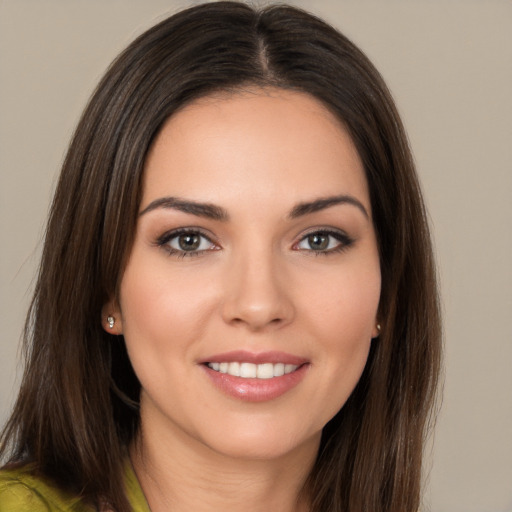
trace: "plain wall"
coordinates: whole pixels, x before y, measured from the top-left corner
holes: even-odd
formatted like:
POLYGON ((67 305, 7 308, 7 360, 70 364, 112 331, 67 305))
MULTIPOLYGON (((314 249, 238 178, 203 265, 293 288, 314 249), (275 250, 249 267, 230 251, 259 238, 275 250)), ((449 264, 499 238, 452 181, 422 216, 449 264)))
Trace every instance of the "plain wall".
MULTIPOLYGON (((424 509, 436 512, 512 512, 512 46, 512 2, 504 0, 388 1, 373 0, 290 1, 326 18, 357 43, 376 64, 392 90, 409 133, 432 222, 438 256, 445 318, 445 382, 444 401, 431 451, 431 471, 426 488, 424 509)), ((40 242, 53 187, 71 134, 88 96, 112 58, 144 29, 191 2, 166 0, 0 0, 0 423, 5 422, 19 382, 18 344, 40 251, 40 242)))

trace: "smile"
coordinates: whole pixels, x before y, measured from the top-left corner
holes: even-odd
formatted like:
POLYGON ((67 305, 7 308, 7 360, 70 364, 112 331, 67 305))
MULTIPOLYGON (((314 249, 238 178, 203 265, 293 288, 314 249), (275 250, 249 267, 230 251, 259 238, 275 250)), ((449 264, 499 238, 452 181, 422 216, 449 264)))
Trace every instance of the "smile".
POLYGON ((298 369, 298 365, 279 363, 270 363, 256 364, 248 362, 210 362, 206 365, 214 371, 230 375, 235 377, 263 379, 271 379, 275 377, 280 377, 291 373, 298 369))
POLYGON ((291 391, 303 381, 311 368, 311 361, 301 356, 279 351, 267 351, 256 353, 244 350, 237 350, 218 354, 210 354, 198 362, 210 382, 222 393, 236 399, 248 402, 263 402, 273 400, 291 391))

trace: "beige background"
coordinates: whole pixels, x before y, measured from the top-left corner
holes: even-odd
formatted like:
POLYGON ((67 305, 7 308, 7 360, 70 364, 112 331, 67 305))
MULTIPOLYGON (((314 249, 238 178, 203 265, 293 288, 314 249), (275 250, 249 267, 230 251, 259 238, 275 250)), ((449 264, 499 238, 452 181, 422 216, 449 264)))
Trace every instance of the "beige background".
MULTIPOLYGON (((408 130, 429 206, 438 253, 445 314, 446 358, 445 397, 432 450, 432 462, 424 509, 436 512, 512 512, 512 34, 512 2, 504 0, 395 1, 345 0, 291 1, 325 17, 360 45, 383 73, 394 94, 408 130)), ((190 2, 165 0, 0 0, 0 380, 0 422, 5 421, 17 387, 17 346, 40 249, 40 241, 50 196, 69 137, 87 98, 110 60, 141 31, 190 2)))

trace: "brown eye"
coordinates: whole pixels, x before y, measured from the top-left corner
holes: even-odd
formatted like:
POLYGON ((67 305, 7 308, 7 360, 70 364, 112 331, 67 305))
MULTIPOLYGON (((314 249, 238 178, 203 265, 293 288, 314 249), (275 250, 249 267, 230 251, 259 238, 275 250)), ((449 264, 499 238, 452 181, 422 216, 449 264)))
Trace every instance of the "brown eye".
POLYGON ((308 236, 307 239, 308 244, 311 249, 316 251, 320 251, 328 249, 329 245, 329 240, 330 236, 328 234, 320 233, 315 233, 308 236))
POLYGON ((340 231, 325 231, 321 230, 319 231, 311 232, 303 237, 295 247, 299 250, 316 254, 329 254, 339 252, 352 245, 354 240, 344 233, 340 231))
POLYGON ((178 254, 182 256, 189 255, 198 255, 210 250, 216 249, 216 245, 205 235, 198 231, 189 230, 185 231, 176 231, 165 234, 158 240, 158 245, 167 249, 172 254, 178 254))
POLYGON ((184 251, 191 251, 196 250, 200 247, 201 239, 198 234, 187 233, 179 236, 178 241, 179 248, 184 251))

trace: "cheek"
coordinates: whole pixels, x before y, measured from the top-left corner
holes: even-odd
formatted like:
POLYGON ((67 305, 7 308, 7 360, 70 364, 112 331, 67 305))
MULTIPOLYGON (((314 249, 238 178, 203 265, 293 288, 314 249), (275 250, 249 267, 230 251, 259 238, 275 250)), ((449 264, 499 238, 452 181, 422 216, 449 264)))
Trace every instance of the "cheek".
POLYGON ((124 326, 128 327, 136 321, 142 325, 152 326, 158 330, 164 324, 174 325, 185 322, 201 306, 201 302, 208 300, 209 290, 204 284, 209 282, 195 272, 179 272, 173 271, 173 264, 160 254, 146 254, 150 251, 134 251, 123 276, 121 287, 121 306, 124 326))
POLYGON ((325 376, 317 392, 317 398, 326 397, 326 420, 330 419, 343 405, 356 385, 365 367, 374 332, 380 295, 380 271, 378 266, 362 267, 361 271, 353 267, 350 272, 336 272, 331 275, 328 286, 323 290, 316 289, 316 293, 309 293, 309 301, 304 306, 308 312, 308 330, 313 333, 319 347, 317 363, 325 376))
POLYGON ((303 292, 307 299, 302 308, 311 312, 310 318, 316 323, 318 329, 324 332, 326 339, 337 340, 350 340, 371 339, 375 325, 380 296, 381 280, 379 265, 363 266, 357 267, 349 267, 331 273, 325 276, 318 276, 307 285, 308 293, 303 292))
POLYGON ((123 332, 130 357, 135 368, 142 363, 149 367, 153 363, 156 369, 165 362, 170 365, 178 353, 188 353, 191 340, 199 339, 206 326, 205 312, 211 308, 213 291, 203 285, 199 294, 198 289, 201 280, 182 277, 178 274, 170 275, 167 261, 150 261, 143 265, 138 262, 136 253, 128 266, 123 277, 120 293, 121 297, 120 303, 123 322, 123 332))

